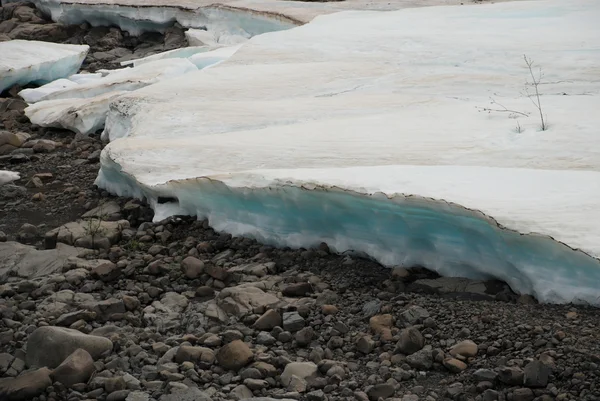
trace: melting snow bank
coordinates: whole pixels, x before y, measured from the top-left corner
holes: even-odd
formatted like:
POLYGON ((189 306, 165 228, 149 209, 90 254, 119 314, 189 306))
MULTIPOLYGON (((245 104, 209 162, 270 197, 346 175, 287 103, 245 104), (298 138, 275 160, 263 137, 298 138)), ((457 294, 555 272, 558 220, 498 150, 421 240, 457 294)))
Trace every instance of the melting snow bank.
POLYGON ((475 6, 420 8, 387 13, 349 12, 318 18, 303 27, 252 38, 226 62, 124 95, 111 104, 104 136, 113 140, 103 151, 97 185, 117 194, 147 198, 155 206, 157 220, 175 212, 207 217, 215 229, 254 237, 271 244, 307 247, 325 241, 338 251, 353 250, 365 252, 386 265, 421 265, 447 276, 502 279, 518 292, 533 294, 542 302, 586 302, 600 306, 600 160, 596 112, 600 106, 599 54, 593 46, 600 40, 600 4, 595 0, 561 1, 556 0, 475 6), (522 55, 526 53, 546 72, 540 95, 551 129, 541 132, 531 100, 522 94, 529 72, 522 55), (487 107, 502 110, 500 104, 529 115, 481 111, 487 107), (174 202, 158 204, 158 197, 174 198, 174 202))
POLYGON ((263 33, 287 29, 296 26, 299 22, 279 14, 210 4, 200 8, 197 2, 190 2, 186 5, 172 4, 168 1, 164 2, 164 6, 142 5, 137 2, 110 3, 90 1, 65 2, 60 0, 33 0, 36 7, 51 17, 54 21, 69 25, 76 25, 86 22, 94 26, 117 26, 135 36, 148 31, 163 31, 177 22, 182 26, 188 28, 200 28, 235 36, 249 37, 263 33))
POLYGON ((90 46, 84 45, 67 45, 36 41, 15 40, 0 42, 0 93, 16 84, 23 85, 31 83, 44 84, 68 76, 77 72, 86 56, 90 46))
MULTIPOLYGON (((505 281, 517 292, 533 295, 542 302, 583 302, 600 305, 600 261, 584 252, 573 249, 549 237, 535 234, 525 235, 499 225, 505 223, 529 232, 525 227, 536 225, 537 210, 563 201, 562 193, 577 193, 585 199, 571 206, 586 208, 597 205, 599 188, 590 189, 588 183, 600 181, 600 174, 588 172, 561 172, 538 170, 500 169, 446 166, 442 167, 394 166, 321 170, 257 171, 226 177, 210 177, 170 182, 163 186, 145 187, 123 173, 107 154, 103 154, 103 166, 97 181, 100 186, 120 195, 147 198, 154 205, 159 220, 172 214, 186 214, 208 219, 216 230, 252 237, 269 244, 294 247, 313 247, 324 241, 337 252, 352 250, 366 253, 385 265, 424 266, 442 275, 486 279, 495 278, 505 281), (450 200, 459 200, 468 205, 486 205, 485 209, 503 218, 499 222, 479 211, 466 208, 450 201, 398 194, 366 193, 346 189, 348 177, 362 178, 374 186, 389 184, 387 177, 406 177, 397 184, 409 193, 439 194, 450 200), (158 196, 176 197, 178 204, 157 204, 158 196), (529 202, 522 202, 517 209, 511 202, 529 198, 529 202), (314 183, 316 174, 327 184, 322 185, 314 183), (540 197, 545 197, 547 206, 537 201, 540 197), (274 177, 289 177, 287 182, 274 177)), ((600 217, 600 212, 590 210, 590 223, 576 227, 582 237, 600 217)), ((550 224, 563 224, 563 219, 556 218, 550 224)))
POLYGON ((232 56, 241 46, 237 45, 208 51, 204 48, 188 48, 157 54, 144 59, 132 60, 134 67, 110 71, 104 74, 77 74, 65 79, 60 79, 38 88, 23 90, 18 94, 31 105, 24 111, 32 123, 45 127, 65 128, 81 134, 91 134, 104 127, 109 104, 125 93, 165 80, 217 64, 232 56))
POLYGON ((110 103, 125 93, 153 84, 157 82, 182 75, 197 69, 193 63, 186 59, 177 58, 163 60, 149 61, 133 68, 127 68, 117 71, 113 71, 105 76, 95 76, 88 79, 81 79, 82 75, 76 75, 74 79, 80 83, 67 79, 58 80, 40 88, 24 90, 19 93, 25 100, 32 104, 25 109, 25 113, 32 123, 45 127, 65 128, 81 134, 89 134, 103 128, 110 103))

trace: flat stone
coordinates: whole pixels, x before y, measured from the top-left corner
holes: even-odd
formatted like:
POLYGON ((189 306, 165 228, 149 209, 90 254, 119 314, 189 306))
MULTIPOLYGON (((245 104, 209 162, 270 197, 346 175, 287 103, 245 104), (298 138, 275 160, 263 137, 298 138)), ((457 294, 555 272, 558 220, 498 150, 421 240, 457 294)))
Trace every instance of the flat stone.
POLYGON ((443 361, 443 364, 450 372, 455 373, 459 373, 467 368, 467 365, 463 362, 457 359, 453 358, 448 358, 443 361))
POLYGON ((226 313, 230 315, 240 316, 260 307, 269 308, 276 306, 281 301, 277 297, 260 289, 255 286, 247 285, 241 285, 234 287, 228 287, 222 290, 217 297, 217 305, 226 313))
POLYGON ((269 331, 278 326, 282 326, 282 318, 280 313, 273 309, 270 309, 265 312, 253 325, 255 329, 260 330, 264 330, 269 331))
POLYGON ((52 381, 50 377, 51 370, 47 368, 42 368, 37 370, 28 372, 16 378, 8 378, 0 379, 0 399, 10 401, 29 401, 44 392, 47 387, 52 385, 52 381))
POLYGON ((316 375, 318 371, 317 365, 311 362, 293 362, 286 365, 283 372, 280 377, 281 382, 284 386, 288 386, 291 380, 292 376, 295 376, 302 379, 308 379, 308 378, 316 375))
POLYGON ((61 272, 67 260, 78 255, 82 250, 71 246, 63 245, 57 246, 56 249, 42 250, 37 250, 35 247, 21 244, 17 242, 7 241, 9 242, 0 242, 0 278, 6 278, 10 276, 16 276, 24 278, 30 278, 45 277, 55 273, 61 272))

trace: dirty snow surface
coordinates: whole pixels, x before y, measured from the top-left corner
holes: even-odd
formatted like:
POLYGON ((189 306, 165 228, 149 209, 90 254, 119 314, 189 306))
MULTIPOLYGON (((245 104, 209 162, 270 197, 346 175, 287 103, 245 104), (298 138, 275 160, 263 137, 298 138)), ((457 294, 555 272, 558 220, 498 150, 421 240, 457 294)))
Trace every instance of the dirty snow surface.
POLYGON ((502 279, 518 292, 533 294, 543 302, 600 302, 600 117, 600 51, 600 3, 594 0, 558 0, 408 9, 390 12, 351 11, 319 17, 300 28, 254 36, 224 63, 124 95, 110 105, 104 136, 113 140, 103 151, 97 184, 115 193, 149 198, 156 210, 158 219, 177 212, 207 217, 215 228, 280 245, 307 247, 325 241, 336 251, 361 251, 387 265, 425 266, 443 275, 502 279), (540 100, 549 129, 541 131, 539 113, 528 94, 536 93, 524 55, 534 62, 532 71, 536 80, 541 66, 540 100), (158 204, 158 197, 173 201, 158 204))
POLYGON ((0 42, 0 92, 16 84, 23 85, 30 83, 43 84, 71 75, 78 71, 89 49, 88 45, 72 45, 51 43, 38 41, 16 40, 0 42))

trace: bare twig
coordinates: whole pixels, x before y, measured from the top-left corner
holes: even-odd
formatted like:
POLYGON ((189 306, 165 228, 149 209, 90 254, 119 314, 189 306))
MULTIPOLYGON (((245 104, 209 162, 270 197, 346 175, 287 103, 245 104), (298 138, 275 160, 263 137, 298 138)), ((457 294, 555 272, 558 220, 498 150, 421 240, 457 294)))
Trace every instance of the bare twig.
POLYGON ((538 88, 543 77, 541 66, 538 70, 538 76, 537 79, 533 71, 534 65, 533 60, 524 55, 524 60, 529 70, 532 81, 532 85, 535 90, 535 95, 530 94, 526 87, 526 92, 527 96, 538 110, 540 116, 541 124, 541 130, 544 131, 548 128, 546 119, 543 113, 539 92, 539 88, 538 88))
POLYGON ((503 105, 497 102, 494 98, 490 97, 491 103, 492 104, 501 107, 501 109, 484 108, 478 107, 481 110, 489 113, 490 112, 508 112, 508 113, 520 115, 528 117, 530 115, 527 113, 509 109, 507 108, 503 105))
POLYGON ((519 122, 517 119, 516 123, 515 132, 520 133, 522 132, 522 127, 521 127, 519 122))

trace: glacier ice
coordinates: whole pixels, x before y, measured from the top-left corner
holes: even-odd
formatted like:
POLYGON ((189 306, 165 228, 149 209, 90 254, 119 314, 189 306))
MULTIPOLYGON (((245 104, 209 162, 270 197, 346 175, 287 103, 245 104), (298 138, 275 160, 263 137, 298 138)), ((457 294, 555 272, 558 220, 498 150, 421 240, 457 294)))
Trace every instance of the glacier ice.
POLYGON ((90 47, 86 45, 76 45, 58 44, 38 41, 16 40, 0 42, 0 92, 16 84, 25 85, 30 83, 43 84, 74 74, 80 67, 90 47))
POLYGON ((594 0, 544 1, 471 6, 415 8, 392 12, 347 12, 320 17, 299 28, 252 37, 229 59, 212 68, 200 70, 120 96, 110 106, 103 136, 113 141, 103 150, 97 185, 117 194, 148 198, 160 218, 176 212, 206 217, 217 230, 249 236, 274 244, 305 248, 324 241, 338 251, 359 250, 387 265, 424 266, 448 276, 502 279, 518 292, 532 294, 544 302, 587 302, 600 305, 600 151, 597 145, 597 111, 600 106, 599 55, 592 46, 600 40, 600 4, 594 0), (546 84, 541 87, 543 106, 551 121, 550 130, 540 132, 530 100, 521 94, 528 75, 523 52, 544 68, 546 84), (518 119, 522 132, 515 131, 516 120, 503 113, 484 113, 490 96, 505 106, 532 114, 518 119), (157 197, 172 197, 178 202, 158 204, 157 197))
POLYGON ((228 59, 232 56, 241 48, 242 44, 239 44, 234 46, 223 47, 207 52, 193 55, 188 59, 199 69, 203 69, 216 64, 224 61, 228 59))
POLYGON ((132 61, 133 67, 93 74, 77 74, 65 79, 61 79, 35 89, 27 89, 18 93, 31 105, 24 111, 32 123, 45 127, 54 127, 67 129, 86 135, 103 128, 110 103, 127 92, 167 79, 218 63, 228 58, 239 49, 239 46, 225 47, 206 52, 207 48, 188 48, 158 54, 147 58, 132 61))
POLYGON ((66 78, 62 78, 36 88, 31 88, 22 90, 18 93, 27 103, 31 104, 39 101, 46 96, 50 94, 69 87, 77 86, 78 83, 66 78))
POLYGON ((88 98, 115 91, 132 91, 152 84, 157 82, 182 75, 198 69, 191 62, 186 59, 168 59, 149 62, 134 68, 125 68, 109 74, 104 78, 91 80, 75 86, 70 86, 61 90, 51 92, 38 100, 48 100, 82 98, 88 98))
POLYGON ((152 61, 175 58, 188 58, 196 54, 205 52, 211 49, 205 46, 189 46, 191 47, 186 47, 163 52, 146 57, 138 59, 121 62, 121 65, 124 66, 132 65, 135 67, 152 61))
POLYGON ((89 82, 94 81, 100 78, 102 78, 103 75, 100 73, 78 73, 80 74, 75 74, 68 77, 68 81, 69 80, 78 84, 86 83, 89 82))
POLYGON ((88 135, 96 132, 104 127, 105 122, 110 102, 128 92, 122 91, 115 91, 84 99, 76 98, 49 100, 43 101, 29 106, 25 109, 25 113, 32 123, 44 127, 51 127, 67 129, 80 134, 88 135))
POLYGON ((264 33, 292 28, 301 22, 276 12, 260 11, 244 8, 239 8, 210 3, 199 6, 197 2, 190 2, 183 4, 166 0, 162 0, 153 4, 146 4, 142 7, 127 1, 106 3, 101 1, 73 2, 57 0, 33 0, 36 7, 48 15, 55 21, 70 25, 76 25, 86 22, 94 26, 117 26, 135 36, 148 31, 162 31, 176 23, 187 28, 199 28, 222 32, 226 32, 231 35, 248 35, 252 36, 264 33))
POLYGON ((186 38, 190 46, 207 46, 212 47, 237 45, 245 42, 250 38, 250 34, 240 34, 234 35, 227 32, 219 32, 196 29, 188 29, 185 33, 186 38))

